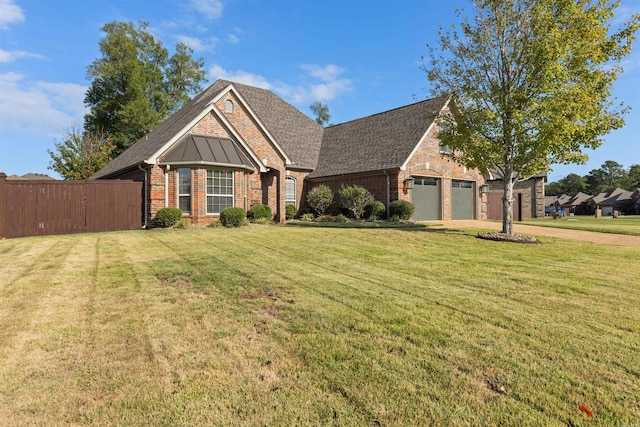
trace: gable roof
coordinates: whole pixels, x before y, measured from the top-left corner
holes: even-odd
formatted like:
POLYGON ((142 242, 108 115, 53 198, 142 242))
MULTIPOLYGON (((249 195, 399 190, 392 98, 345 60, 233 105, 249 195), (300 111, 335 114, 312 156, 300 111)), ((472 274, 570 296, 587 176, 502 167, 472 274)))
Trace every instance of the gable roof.
POLYGON ((218 80, 138 141, 94 175, 92 179, 107 177, 144 163, 180 133, 202 113, 212 108, 209 104, 221 93, 232 86, 253 111, 286 154, 293 161, 291 166, 306 169, 313 169, 317 163, 322 137, 323 127, 270 91, 223 80, 218 80))
POLYGON ((561 204, 563 206, 576 206, 581 205, 589 203, 588 202, 593 196, 590 195, 585 193, 580 192, 572 196, 567 200, 562 201, 561 204))
POLYGON ((317 168, 308 176, 314 178, 391 169, 399 169, 403 166, 447 102, 449 97, 439 97, 409 105, 326 128, 323 136, 317 168))
POLYGON ((612 205, 625 199, 631 199, 631 192, 619 188, 615 188, 600 193, 592 198, 589 202, 595 205, 612 205))

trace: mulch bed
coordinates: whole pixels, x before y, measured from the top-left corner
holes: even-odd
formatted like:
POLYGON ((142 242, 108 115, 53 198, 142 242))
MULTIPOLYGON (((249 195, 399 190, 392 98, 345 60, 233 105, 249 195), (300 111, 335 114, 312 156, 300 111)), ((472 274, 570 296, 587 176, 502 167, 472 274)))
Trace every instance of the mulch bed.
POLYGON ((482 233, 478 233, 477 237, 486 240, 501 241, 517 243, 538 244, 542 243, 536 238, 531 236, 527 236, 518 234, 509 234, 498 232, 486 232, 482 233))

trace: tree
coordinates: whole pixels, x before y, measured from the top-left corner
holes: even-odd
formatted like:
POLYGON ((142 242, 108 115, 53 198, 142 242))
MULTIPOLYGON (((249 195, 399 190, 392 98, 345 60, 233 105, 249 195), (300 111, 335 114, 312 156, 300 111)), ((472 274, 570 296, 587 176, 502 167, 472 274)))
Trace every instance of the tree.
POLYGON ((148 24, 142 21, 137 27, 132 22, 111 22, 101 27, 106 36, 99 42, 101 56, 88 66, 87 75, 92 82, 86 94, 85 103, 90 109, 90 113, 85 116, 85 129, 92 133, 103 132, 109 135, 116 146, 114 155, 119 154, 156 126, 163 120, 178 109, 195 94, 202 90, 201 83, 205 81, 204 59, 192 59, 193 50, 181 43, 176 44, 176 52, 170 57, 167 49, 147 30, 148 24))
POLYGON ((628 179, 627 172, 621 164, 611 160, 608 160, 603 163, 599 169, 592 170, 584 177, 588 190, 594 195, 612 188, 625 187, 628 179))
POLYGON ((640 164, 635 164, 630 167, 628 172, 627 185, 625 188, 630 191, 640 188, 640 164))
POLYGON ((552 182, 546 185, 545 186, 545 195, 554 196, 558 196, 562 194, 563 194, 562 188, 558 182, 552 182))
POLYGON ((324 126, 324 127, 332 125, 329 121, 330 121, 329 107, 325 104, 319 101, 315 101, 314 103, 309 106, 310 109, 314 114, 316 116, 315 121, 319 124, 324 126))
POLYGON ((108 164, 112 159, 112 154, 114 147, 113 143, 104 133, 92 134, 85 132, 81 132, 74 128, 67 134, 63 137, 62 142, 54 142, 54 151, 47 150, 52 160, 51 161, 48 169, 55 171, 65 179, 78 180, 88 179, 99 170, 108 164))
POLYGON ((503 216, 503 233, 513 234, 513 187, 516 182, 549 169, 551 164, 584 163, 587 157, 581 149, 599 147, 602 136, 622 126, 626 109, 615 104, 611 97, 611 86, 620 70, 620 60, 629 53, 640 22, 640 15, 635 15, 618 30, 610 30, 610 21, 620 1, 600 0, 474 0, 476 15, 472 20, 464 19, 459 28, 441 29, 438 48, 429 47, 429 60, 423 59, 422 67, 433 84, 432 90, 435 95, 449 94, 453 100, 451 111, 438 119, 440 142, 453 150, 447 155, 460 164, 486 172, 497 171, 504 179, 503 216))
POLYGON ((562 193, 569 195, 574 195, 577 193, 586 191, 586 183, 584 178, 574 173, 572 173, 558 181, 560 188, 562 193))

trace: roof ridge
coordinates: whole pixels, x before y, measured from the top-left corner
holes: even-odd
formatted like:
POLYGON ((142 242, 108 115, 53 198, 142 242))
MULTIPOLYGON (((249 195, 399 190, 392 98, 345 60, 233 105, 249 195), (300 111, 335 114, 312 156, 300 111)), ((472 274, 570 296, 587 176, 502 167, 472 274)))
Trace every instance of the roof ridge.
POLYGON ((398 110, 415 106, 419 104, 425 103, 436 100, 442 98, 449 98, 446 96, 440 96, 416 102, 387 110, 351 120, 337 124, 329 126, 326 129, 337 127, 343 125, 357 121, 366 119, 380 115, 389 113, 398 110))

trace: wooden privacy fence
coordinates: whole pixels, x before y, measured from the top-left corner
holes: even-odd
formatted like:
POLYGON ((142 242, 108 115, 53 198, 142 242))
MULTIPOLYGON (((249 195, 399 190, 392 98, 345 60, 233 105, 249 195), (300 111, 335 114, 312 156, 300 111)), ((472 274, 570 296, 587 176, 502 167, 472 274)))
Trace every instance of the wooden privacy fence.
POLYGON ((5 173, 0 173, 0 237, 9 238, 44 235, 139 229, 142 225, 142 202, 143 198, 141 182, 127 181, 96 181, 7 180, 5 173))

